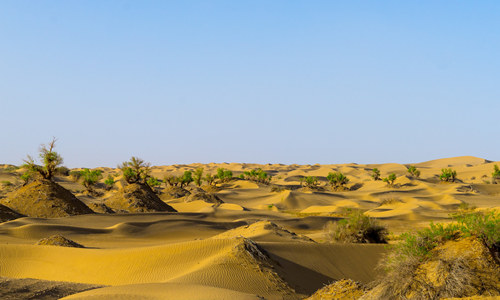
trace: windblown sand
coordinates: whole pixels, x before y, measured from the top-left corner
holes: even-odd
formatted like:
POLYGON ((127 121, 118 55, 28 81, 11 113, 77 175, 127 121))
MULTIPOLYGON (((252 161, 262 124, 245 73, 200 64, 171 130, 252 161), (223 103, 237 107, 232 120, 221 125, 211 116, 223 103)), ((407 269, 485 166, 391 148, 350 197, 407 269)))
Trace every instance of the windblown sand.
MULTIPOLYGON (((61 282, 85 284, 66 299, 260 299, 303 299, 327 284, 343 278, 366 284, 374 280, 378 272, 375 268, 382 255, 387 251, 383 245, 369 244, 337 244, 326 241, 323 230, 326 223, 340 219, 348 208, 361 209, 387 226, 393 235, 412 229, 426 226, 431 221, 449 222, 449 216, 464 202, 479 208, 500 208, 500 184, 490 184, 494 162, 474 157, 459 157, 414 164, 421 172, 420 178, 407 177, 406 165, 396 164, 363 165, 353 164, 331 165, 313 165, 197 164, 154 167, 151 174, 161 179, 167 174, 181 175, 184 171, 202 167, 213 175, 219 167, 232 170, 235 177, 245 171, 260 167, 274 177, 270 186, 239 179, 221 185, 208 196, 185 196, 178 198, 163 192, 159 198, 178 212, 127 213, 129 208, 111 210, 105 203, 120 204, 114 199, 124 191, 118 187, 110 191, 101 190, 101 196, 88 196, 81 185, 65 177, 58 177, 56 181, 97 213, 47 219, 29 217, 29 209, 21 213, 28 216, 0 223, 0 276, 11 279, 30 278, 48 286, 61 282), (326 185, 326 174, 340 170, 350 179, 347 191, 333 192, 326 185), (59 235, 86 247, 80 248, 37 244, 41 239, 59 235), (374 167, 380 169, 382 178, 393 172, 399 175, 394 188, 381 181, 373 181, 370 175, 374 167), (440 183, 438 177, 443 167, 457 170, 459 180, 455 183, 440 183), (324 188, 320 190, 302 188, 299 180, 304 176, 317 176, 324 188), (75 292, 95 288, 81 293, 75 292)), ((15 171, 0 171, 0 181, 10 181, 17 184, 19 180, 15 171)), ((6 200, 16 191, 11 187, 3 187, 0 194, 0 203, 7 206, 6 200)), ((116 169, 102 168, 104 175, 121 173, 116 169)), ((194 194, 199 193, 192 183, 188 189, 194 194)), ((15 295, 16 289, 12 288, 11 295, 15 295)), ((12 213, 8 208, 9 219, 12 213)))

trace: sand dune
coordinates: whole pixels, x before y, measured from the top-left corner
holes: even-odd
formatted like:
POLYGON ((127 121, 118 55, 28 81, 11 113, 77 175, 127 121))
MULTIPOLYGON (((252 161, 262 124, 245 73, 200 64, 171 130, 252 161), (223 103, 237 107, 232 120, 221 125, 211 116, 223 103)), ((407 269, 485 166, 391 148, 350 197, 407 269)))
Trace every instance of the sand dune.
MULTIPOLYGON (((96 196, 84 194, 81 185, 65 177, 57 177, 57 182, 98 213, 70 216, 66 213, 54 213, 46 204, 37 209, 47 215, 34 214, 17 202, 9 208, 0 206, 2 221, 0 225, 0 276, 36 280, 63 281, 104 287, 72 295, 67 299, 165 299, 164 294, 180 299, 300 299, 308 296, 326 284, 345 278, 365 283, 371 282, 377 274, 375 266, 386 250, 383 245, 349 245, 328 243, 324 234, 325 224, 343 217, 348 209, 359 209, 376 218, 394 234, 428 225, 428 221, 448 221, 450 213, 456 212, 459 206, 476 206, 480 209, 500 206, 500 185, 490 183, 493 166, 500 163, 473 157, 458 157, 413 164, 422 172, 419 178, 410 177, 406 169, 409 164, 271 165, 237 163, 225 164, 195 164, 152 167, 152 174, 160 179, 169 174, 179 175, 186 171, 201 167, 214 175, 218 168, 230 169, 234 176, 259 167, 274 176, 270 185, 239 179, 210 188, 213 198, 193 197, 188 194, 173 198, 165 194, 151 196, 154 204, 126 200, 124 190, 131 188, 122 182, 113 189, 96 196), (326 180, 328 172, 343 172, 350 180, 345 191, 332 191, 326 180), (58 234, 86 248, 35 245, 38 241, 58 234), (381 178, 393 173, 399 175, 393 187, 371 178, 371 170, 376 167, 381 171, 381 178), (442 168, 454 168, 459 175, 456 183, 440 183, 438 177, 442 168), (321 187, 317 189, 300 187, 303 176, 317 176, 321 187), (104 203, 108 203, 117 213, 108 214, 104 203), (22 209, 28 217, 17 215, 22 209)), ((6 207, 20 182, 12 166, 0 167, 0 179, 10 180, 14 185, 0 190, 0 200, 6 207)), ((187 188, 191 194, 205 193, 202 188, 191 185, 187 188)), ((118 169, 102 168, 104 174, 120 174, 118 169)), ((39 283, 49 286, 53 283, 39 283)))

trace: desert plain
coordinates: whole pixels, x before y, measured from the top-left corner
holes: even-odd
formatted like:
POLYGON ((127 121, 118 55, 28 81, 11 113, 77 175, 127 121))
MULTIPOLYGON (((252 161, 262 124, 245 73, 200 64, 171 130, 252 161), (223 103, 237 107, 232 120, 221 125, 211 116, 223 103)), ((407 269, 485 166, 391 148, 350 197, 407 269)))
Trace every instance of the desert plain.
POLYGON ((62 204, 46 200, 64 193, 54 188, 34 187, 26 191, 31 183, 24 186, 19 176, 23 170, 9 165, 0 166, 0 203, 2 207, 0 218, 0 299, 189 299, 304 299, 329 284, 346 279, 368 286, 384 273, 377 265, 402 233, 426 227, 430 222, 451 223, 450 215, 466 207, 474 207, 478 210, 500 209, 500 186, 491 177, 494 166, 500 163, 480 158, 467 156, 412 163, 421 173, 418 177, 409 175, 407 168, 410 164, 368 164, 302 165, 227 163, 193 164, 150 167, 150 175, 160 179, 160 186, 153 189, 129 191, 120 168, 99 168, 103 175, 91 193, 69 175, 56 175, 53 180, 86 206, 64 207, 74 202, 62 204), (327 234, 328 225, 343 219, 353 209, 376 220, 388 229, 388 243, 342 243, 333 241, 327 234), (163 179, 167 176, 179 176, 202 167, 204 172, 214 174, 221 168, 232 171, 232 179, 199 186, 192 182, 180 189, 167 186, 163 179), (343 189, 332 190, 326 176, 331 172, 342 172, 349 180, 343 189), (260 182, 239 176, 257 168, 272 176, 270 182, 260 182), (457 172, 456 182, 442 182, 439 177, 444 168, 451 168, 457 172), (371 178, 374 167, 379 170, 382 178, 394 173, 397 177, 393 185, 371 178), (65 247, 39 241, 55 237, 75 244, 65 247), (307 177, 314 177, 318 180, 313 187, 307 187, 303 179, 307 177), (116 182, 110 190, 103 183, 110 174, 116 182), (158 197, 161 201, 158 207, 148 205, 149 197, 158 197))

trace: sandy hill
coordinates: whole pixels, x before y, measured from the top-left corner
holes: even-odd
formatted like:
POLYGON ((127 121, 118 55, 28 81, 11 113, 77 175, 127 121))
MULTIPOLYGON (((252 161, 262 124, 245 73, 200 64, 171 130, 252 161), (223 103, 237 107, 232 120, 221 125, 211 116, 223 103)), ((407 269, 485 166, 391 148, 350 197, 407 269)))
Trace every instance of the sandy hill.
POLYGON ((135 183, 124 186, 117 194, 116 194, 105 200, 106 205, 117 210, 122 210, 130 212, 151 212, 164 211, 175 212, 176 210, 161 200, 151 189, 148 185, 135 183))
POLYGON ((89 214, 94 212, 69 191, 58 184, 54 182, 46 180, 37 180, 8 194, 6 198, 1 200, 2 204, 21 214, 33 217, 50 218, 63 217, 72 215, 89 214))
MULTIPOLYGON (((376 268, 379 260, 387 251, 384 245, 334 244, 325 233, 325 224, 339 221, 351 210, 360 210, 388 227, 392 240, 402 232, 427 226, 430 221, 450 222, 450 214, 475 205, 479 210, 500 207, 500 184, 493 184, 492 175, 494 165, 499 163, 473 157, 457 157, 414 164, 421 172, 419 177, 411 177, 406 168, 410 164, 361 164, 297 165, 233 163, 189 164, 152 167, 151 174, 159 179, 203 167, 205 173, 215 174, 218 168, 229 169, 236 178, 245 171, 260 168, 274 177, 269 184, 238 178, 211 186, 207 194, 191 183, 179 194, 171 193, 164 183, 153 192, 148 186, 129 185, 122 181, 119 169, 101 168, 105 179, 110 174, 118 181, 112 190, 106 190, 102 178, 95 188, 99 192, 92 196, 83 192, 84 187, 69 176, 59 176, 55 179, 66 191, 41 183, 20 187, 13 167, 7 165, 9 172, 0 171, 0 179, 10 180, 13 184, 8 187, 0 186, 0 212, 21 213, 27 216, 0 222, 0 276, 10 277, 10 282, 23 278, 34 278, 36 288, 46 285, 48 289, 58 281, 107 286, 70 296, 75 299, 121 299, 125 298, 164 299, 166 293, 177 299, 302 299, 325 287, 323 294, 333 292, 364 293, 366 285, 372 287, 379 272, 376 268), (56 235, 86 246, 82 248, 35 245, 39 240, 56 235), (343 191, 332 190, 326 179, 328 172, 343 172, 350 179, 343 191), (457 182, 442 183, 439 179, 442 167, 457 170, 457 182), (371 177, 374 167, 379 169, 383 178, 394 172, 398 177, 393 186, 371 177), (68 194, 76 195, 78 201, 85 204, 85 214, 74 215, 74 209, 63 210, 76 199, 68 194), (311 175, 318 179, 318 187, 306 187, 302 179, 311 175), (66 195, 72 200, 63 205, 53 195, 66 195), (99 213, 88 215, 88 207, 99 213)), ((433 285, 440 280, 431 274, 447 274, 443 268, 454 263, 443 255, 440 260, 421 266, 421 277, 415 278, 433 285)), ((472 244, 439 248, 441 252, 469 248, 483 251, 472 244)), ((475 262, 470 261, 471 266, 480 267, 481 260, 475 256, 475 262)), ((485 270, 486 278, 497 275, 485 270)))

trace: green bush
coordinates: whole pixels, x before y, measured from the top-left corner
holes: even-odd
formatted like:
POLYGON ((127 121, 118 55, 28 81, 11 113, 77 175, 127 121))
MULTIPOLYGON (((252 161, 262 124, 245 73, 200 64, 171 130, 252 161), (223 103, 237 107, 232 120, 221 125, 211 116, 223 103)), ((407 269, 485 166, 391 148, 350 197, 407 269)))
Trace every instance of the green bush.
POLYGON ((122 171, 125 181, 130 184, 133 183, 141 183, 145 184, 149 176, 150 170, 150 164, 145 162, 141 159, 133 156, 130 161, 123 162, 122 164, 118 166, 122 171))
POLYGON ((87 189, 88 192, 92 193, 94 185, 97 183, 102 176, 102 171, 100 170, 91 170, 86 168, 81 171, 80 172, 80 177, 82 181, 83 186, 87 189))
POLYGON ((240 178, 248 180, 265 184, 270 184, 272 177, 273 176, 268 175, 268 173, 259 168, 249 171, 245 171, 242 175, 241 173, 240 178))
POLYGON ((61 166, 55 169, 57 170, 54 172, 58 175, 63 176, 68 176, 70 172, 70 171, 67 167, 63 166, 61 166))
POLYGON ((58 153, 54 151, 55 146, 56 138, 53 138, 51 142, 47 145, 41 144, 39 156, 42 162, 42 165, 37 165, 32 157, 28 155, 24 162, 23 167, 29 171, 41 175, 43 179, 52 180, 57 168, 63 163, 63 159, 58 153))
POLYGON ((395 173, 392 173, 387 176, 389 177, 383 178, 383 181, 387 183, 388 185, 392 187, 393 185, 394 187, 394 183, 397 178, 397 177, 395 173))
POLYGON ((34 173, 32 171, 28 170, 27 171, 21 174, 20 177, 20 178, 23 182, 23 186, 27 184, 32 181, 34 177, 34 173))
POLYGON ((325 232, 327 239, 339 242, 350 243, 386 243, 388 232, 386 228, 382 226, 375 220, 365 215, 360 210, 353 210, 348 213, 345 219, 340 220, 336 222, 329 222, 325 228, 325 232))
POLYGON ((111 175, 107 175, 109 176, 105 179, 104 184, 106 185, 106 189, 109 190, 111 190, 113 187, 115 183, 114 177, 111 175))
POLYGON ((446 168, 441 170, 441 174, 439 177, 441 181, 446 182, 455 182, 457 174, 457 172, 451 168, 447 169, 446 168))
POLYGON ((193 179, 196 185, 199 187, 202 185, 203 175, 204 169, 200 167, 195 170, 193 175, 193 179))
POLYGON ((304 182, 306 187, 311 188, 313 189, 318 187, 319 186, 319 182, 317 178, 318 177, 312 176, 307 176, 302 178, 301 183, 301 185, 303 181, 304 182))
POLYGON ((500 180, 500 167, 499 169, 498 165, 494 165, 494 172, 492 174, 493 181, 496 182, 496 180, 500 180))
POLYGON ((233 175, 232 171, 228 170, 226 170, 223 168, 218 168, 216 178, 218 178, 221 183, 228 182, 232 179, 233 175))
POLYGON ((374 181, 380 180, 381 179, 380 176, 380 170, 376 168, 373 168, 372 171, 371 177, 372 177, 374 181))
POLYGON ((213 174, 207 173, 205 177, 205 181, 206 181, 208 185, 214 185, 217 183, 215 182, 216 176, 211 175, 213 174))
POLYGON ((332 188, 332 190, 341 190, 345 189, 345 185, 349 182, 349 179, 344 175, 340 172, 336 172, 334 173, 330 172, 327 176, 327 180, 328 180, 332 188))
POLYGON ((180 187, 183 188, 185 184, 186 186, 189 185, 192 181, 193 183, 192 172, 190 171, 185 171, 183 175, 181 176, 179 181, 180 183, 180 187))
POLYGON ((410 165, 407 169, 408 173, 412 176, 416 178, 418 178, 420 175, 420 171, 414 166, 410 165))

